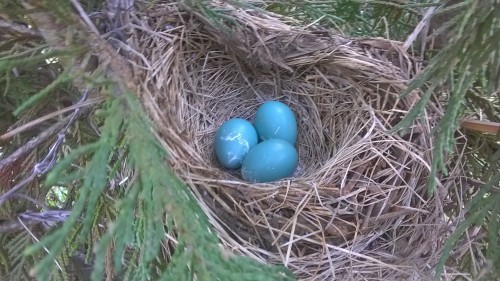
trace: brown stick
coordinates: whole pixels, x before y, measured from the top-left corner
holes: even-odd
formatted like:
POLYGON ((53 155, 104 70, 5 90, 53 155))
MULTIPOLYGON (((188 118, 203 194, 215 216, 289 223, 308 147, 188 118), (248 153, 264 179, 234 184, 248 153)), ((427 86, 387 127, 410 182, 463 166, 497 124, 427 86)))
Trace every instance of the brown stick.
POLYGON ((474 120, 463 120, 461 123, 461 127, 465 129, 467 129, 481 132, 485 133, 498 134, 500 131, 500 123, 486 121, 474 120))
POLYGON ((65 113, 72 110, 83 107, 96 104, 102 102, 104 99, 104 97, 99 97, 80 103, 78 103, 60 110, 53 112, 29 122, 2 135, 0 135, 0 142, 6 142, 12 138, 16 135, 29 129, 47 120, 49 120, 65 113))

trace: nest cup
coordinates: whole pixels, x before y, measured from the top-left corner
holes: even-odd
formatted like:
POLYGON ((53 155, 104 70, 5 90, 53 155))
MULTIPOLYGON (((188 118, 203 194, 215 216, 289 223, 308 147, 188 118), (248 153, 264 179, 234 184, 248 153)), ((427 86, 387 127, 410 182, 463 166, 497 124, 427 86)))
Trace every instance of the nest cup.
POLYGON ((267 264, 284 264, 301 280, 322 280, 370 278, 383 280, 412 277, 422 281, 432 277, 431 269, 438 260, 442 245, 438 237, 445 227, 442 197, 454 183, 453 174, 441 180, 440 196, 428 198, 426 193, 430 167, 431 127, 441 115, 438 107, 426 108, 426 122, 412 124, 410 129, 398 134, 388 132, 408 111, 421 95, 417 90, 403 99, 398 97, 414 70, 412 60, 397 45, 383 39, 357 40, 345 38, 329 30, 312 30, 293 26, 297 23, 272 14, 234 8, 228 4, 215 3, 240 25, 238 31, 228 32, 215 27, 201 15, 178 10, 174 4, 156 4, 143 12, 149 17, 134 39, 135 48, 145 56, 134 61, 137 83, 142 83, 141 98, 155 124, 160 141, 170 153, 169 163, 178 176, 190 187, 220 237, 224 249, 235 254, 248 256, 267 264), (251 121, 259 105, 268 100, 278 100, 290 106, 297 119, 299 165, 293 177, 271 183, 255 184, 245 182, 237 171, 229 171, 221 168, 214 154, 214 136, 219 126, 230 118, 241 117, 251 121))

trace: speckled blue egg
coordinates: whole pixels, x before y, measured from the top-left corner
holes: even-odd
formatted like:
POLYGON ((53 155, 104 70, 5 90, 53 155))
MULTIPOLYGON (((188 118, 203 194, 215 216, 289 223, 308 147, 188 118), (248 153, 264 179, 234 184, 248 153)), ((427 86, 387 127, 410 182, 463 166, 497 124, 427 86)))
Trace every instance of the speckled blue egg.
POLYGON ((257 132, 260 141, 271 139, 281 139, 287 141, 294 146, 297 138, 297 123, 294 114, 290 108, 283 103, 276 101, 269 101, 261 105, 256 112, 253 122, 257 132))
POLYGON ((271 182, 291 176, 296 168, 298 163, 298 154, 293 145, 286 141, 279 139, 270 139, 260 143, 250 150, 244 159, 241 169, 242 176, 244 180, 252 182, 271 182))
POLYGON ((230 169, 236 169, 241 167, 243 159, 246 156, 250 149, 257 145, 258 141, 256 130, 250 122, 246 120, 238 118, 234 118, 227 121, 220 126, 215 137, 215 150, 219 163, 224 167, 230 169))

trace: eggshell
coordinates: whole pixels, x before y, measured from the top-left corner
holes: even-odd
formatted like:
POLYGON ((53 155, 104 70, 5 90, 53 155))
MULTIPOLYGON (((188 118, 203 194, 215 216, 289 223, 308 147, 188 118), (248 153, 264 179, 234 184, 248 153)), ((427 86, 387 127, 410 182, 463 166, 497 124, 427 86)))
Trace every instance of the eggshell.
POLYGON ((252 182, 269 182, 285 178, 291 176, 296 168, 298 163, 298 154, 296 150, 289 142, 279 139, 271 139, 261 142, 249 151, 243 161, 241 171, 243 179, 252 182))
POLYGON ((294 146, 297 138, 297 124, 293 111, 286 105, 278 101, 270 101, 264 103, 258 108, 253 121, 256 130, 260 141, 277 138, 287 141, 294 146))
POLYGON ((241 167, 244 158, 250 149, 257 145, 258 141, 256 130, 250 122, 246 120, 238 118, 234 118, 227 121, 221 125, 216 134, 215 147, 216 156, 223 167, 230 169, 236 169, 241 167))

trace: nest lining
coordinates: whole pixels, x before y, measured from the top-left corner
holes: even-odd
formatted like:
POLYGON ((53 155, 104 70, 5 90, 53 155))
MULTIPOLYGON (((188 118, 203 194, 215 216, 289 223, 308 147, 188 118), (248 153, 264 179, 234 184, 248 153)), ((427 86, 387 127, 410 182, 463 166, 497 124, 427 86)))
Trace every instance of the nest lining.
POLYGON ((391 134, 387 130, 397 123, 419 97, 419 91, 401 99, 397 98, 414 70, 411 59, 394 45, 382 50, 372 46, 387 46, 388 40, 352 40, 328 31, 312 31, 293 27, 275 15, 237 9, 229 5, 216 2, 243 27, 232 34, 216 31, 202 15, 191 17, 174 6, 158 4, 143 12, 150 15, 148 21, 140 23, 151 32, 138 31, 134 40, 136 51, 145 55, 144 59, 134 61, 137 83, 142 84, 141 98, 156 126, 156 130, 170 156, 170 165, 191 189, 217 231, 225 250, 272 264, 284 264, 299 278, 305 280, 333 280, 339 278, 405 278, 429 279, 442 247, 441 235, 447 225, 444 219, 443 199, 455 183, 454 175, 441 179, 440 196, 428 198, 426 193, 431 149, 431 128, 442 114, 438 107, 426 108, 426 122, 417 123, 403 134, 391 134), (241 117, 251 121, 258 106, 267 100, 279 100, 289 105, 297 116, 299 166, 293 177, 279 182, 254 184, 243 181, 238 172, 223 170, 214 156, 214 136, 218 127, 230 118, 241 117))

